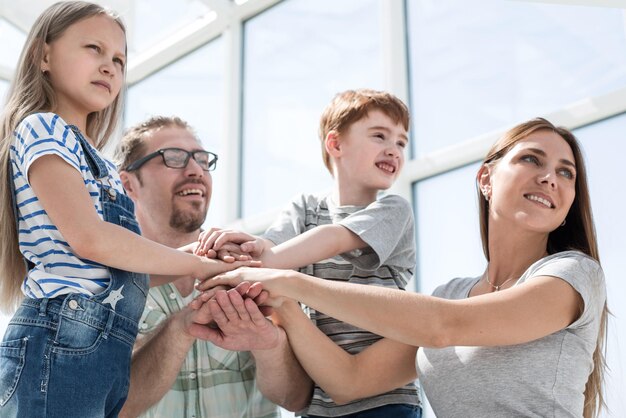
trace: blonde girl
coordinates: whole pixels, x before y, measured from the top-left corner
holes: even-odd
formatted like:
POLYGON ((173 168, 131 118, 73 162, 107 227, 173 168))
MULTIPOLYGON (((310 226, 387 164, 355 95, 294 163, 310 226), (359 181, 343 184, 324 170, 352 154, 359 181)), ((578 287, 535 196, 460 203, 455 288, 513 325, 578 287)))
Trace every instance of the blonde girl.
MULTIPOLYGON (((116 416, 124 401, 128 388, 130 356, 148 287, 148 274, 158 274, 172 279, 176 276, 206 277, 246 263, 238 262, 227 264, 174 250, 142 238, 134 218, 132 201, 125 195, 115 166, 98 151, 111 139, 121 109, 126 60, 125 28, 117 16, 97 5, 85 2, 59 2, 45 10, 34 24, 26 41, 0 124, 0 226, 3 230, 0 245, 0 307, 7 312, 19 307, 9 324, 0 348, 0 417, 103 417, 116 416)), ((209 162, 195 159, 187 164, 196 165, 207 171, 209 162)))

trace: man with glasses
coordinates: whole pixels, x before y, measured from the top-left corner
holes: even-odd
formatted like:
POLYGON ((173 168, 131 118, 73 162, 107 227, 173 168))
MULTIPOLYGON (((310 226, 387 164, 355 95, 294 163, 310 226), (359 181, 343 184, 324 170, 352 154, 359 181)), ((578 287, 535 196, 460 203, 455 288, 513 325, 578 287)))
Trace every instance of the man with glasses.
MULTIPOLYGON (((237 340, 235 331, 229 343, 238 350, 249 350, 264 346, 270 349, 249 351, 230 351, 196 338, 193 329, 194 312, 187 306, 194 296, 194 278, 182 277, 174 282, 151 288, 143 317, 140 322, 140 333, 133 357, 129 395, 119 417, 134 417, 141 413, 143 417, 245 417, 256 418, 280 416, 277 407, 261 394, 256 385, 272 400, 290 410, 300 409, 307 405, 311 387, 303 385, 301 391, 281 386, 290 380, 283 377, 288 374, 297 382, 309 380, 292 353, 283 330, 270 323, 246 331, 245 339, 237 340), (254 336, 255 346, 249 346, 250 335, 254 336)), ((212 188, 211 170, 215 170, 218 156, 205 150, 187 123, 176 117, 154 117, 128 130, 118 146, 117 155, 121 178, 128 195, 134 200, 136 216, 144 236, 170 247, 179 248, 197 241, 210 203, 212 188)))

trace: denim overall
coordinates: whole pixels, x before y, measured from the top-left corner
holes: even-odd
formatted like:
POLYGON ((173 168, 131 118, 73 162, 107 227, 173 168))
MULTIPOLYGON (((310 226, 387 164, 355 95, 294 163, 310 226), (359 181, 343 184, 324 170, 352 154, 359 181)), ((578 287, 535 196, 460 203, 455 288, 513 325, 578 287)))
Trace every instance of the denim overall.
MULTIPOLYGON (((117 417, 128 393, 131 353, 138 330, 138 322, 143 310, 148 290, 148 276, 109 268, 111 279, 109 287, 102 293, 89 297, 77 293, 51 298, 37 299, 25 298, 10 322, 0 348, 0 418, 16 417, 73 417, 88 418, 117 417)), ((107 166, 76 127, 72 127, 82 147, 91 172, 102 185, 100 196, 104 220, 120 226, 139 234, 139 227, 135 220, 133 201, 102 181, 109 179, 107 166)))

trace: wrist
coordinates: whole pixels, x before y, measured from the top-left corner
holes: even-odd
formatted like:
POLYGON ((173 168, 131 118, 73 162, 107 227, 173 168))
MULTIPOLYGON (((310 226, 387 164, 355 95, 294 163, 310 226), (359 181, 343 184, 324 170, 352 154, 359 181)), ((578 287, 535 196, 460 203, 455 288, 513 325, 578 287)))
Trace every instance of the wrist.
POLYGON ((166 327, 168 327, 171 334, 176 337, 172 340, 177 340, 184 344, 191 346, 196 339, 196 337, 191 334, 190 327, 193 322, 191 316, 193 312, 188 306, 171 316, 166 327))
POLYGON ((302 308, 298 302, 292 299, 285 298, 282 304, 278 307, 274 308, 274 314, 272 318, 273 322, 280 328, 284 328, 284 332, 289 329, 289 327, 298 322, 297 319, 299 315, 304 315, 302 308))

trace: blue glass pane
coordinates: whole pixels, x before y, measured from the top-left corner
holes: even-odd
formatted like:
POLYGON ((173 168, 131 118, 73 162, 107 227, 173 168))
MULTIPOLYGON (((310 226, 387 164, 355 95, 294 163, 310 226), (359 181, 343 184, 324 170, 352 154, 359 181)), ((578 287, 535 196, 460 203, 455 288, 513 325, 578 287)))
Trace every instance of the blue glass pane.
POLYGON ((146 49, 163 40, 174 33, 183 29, 187 26, 210 12, 209 8, 202 0, 189 0, 182 2, 175 2, 168 0, 136 0, 128 5, 128 10, 116 10, 123 14, 125 21, 132 20, 132 36, 129 40, 129 55, 146 49))
POLYGON ((6 94, 8 93, 9 83, 3 80, 0 80, 0 112, 2 112, 4 108, 7 99, 6 94))
POLYGON ((243 174, 242 216, 249 216, 271 208, 283 206, 296 193, 306 191, 313 192, 330 188, 332 180, 321 159, 320 142, 317 135, 319 118, 324 108, 337 92, 360 87, 383 88, 383 71, 380 42, 379 0, 316 0, 292 0, 278 5, 245 23, 244 79, 243 174))
POLYGON ((617 417, 626 416, 626 401, 623 396, 626 391, 626 320, 626 306, 623 302, 626 291, 626 283, 624 279, 626 246, 626 220, 623 213, 626 203, 625 185, 619 175, 624 164, 623 156, 626 155, 626 144, 623 139, 626 128, 626 114, 574 131, 582 144, 586 156, 591 198, 597 232, 599 249, 603 268, 607 282, 608 305, 613 314, 609 324, 608 349, 607 357, 610 370, 606 381, 607 402, 611 411, 610 416, 617 417))
POLYGON ((476 163, 459 169, 415 183, 414 187, 416 207, 417 242, 418 246, 417 281, 419 292, 430 294, 438 286, 456 277, 467 277, 481 275, 487 263, 482 250, 478 221, 478 208, 476 195, 475 178, 480 165, 476 163))
POLYGON ((5 19, 0 19, 0 39, 2 39, 0 46, 0 65, 11 68, 15 68, 22 50, 26 38, 26 34, 9 23, 5 19))
POLYGON ((420 155, 465 139, 558 109, 580 99, 609 92, 626 85, 626 42, 623 11, 619 9, 494 0, 407 1, 411 71, 411 106, 414 119, 415 155, 420 155))
POLYGON ((206 148, 219 154, 220 137, 223 127, 223 104, 224 76, 223 71, 224 53, 222 40, 219 38, 212 42, 129 88, 126 109, 125 127, 131 126, 153 115, 176 115, 189 122, 198 133, 206 148))

